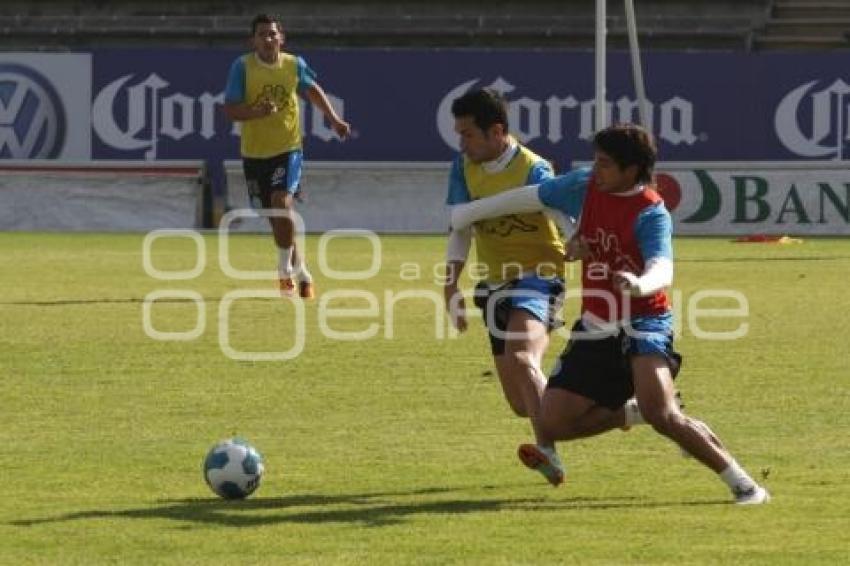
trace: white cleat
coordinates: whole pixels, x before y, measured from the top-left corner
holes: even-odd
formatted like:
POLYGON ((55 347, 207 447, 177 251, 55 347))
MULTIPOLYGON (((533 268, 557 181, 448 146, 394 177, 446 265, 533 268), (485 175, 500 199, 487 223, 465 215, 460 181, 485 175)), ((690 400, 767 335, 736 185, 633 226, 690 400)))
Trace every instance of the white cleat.
POLYGON ((753 487, 747 490, 733 490, 732 492, 735 499, 735 504, 740 505, 758 505, 768 503, 771 499, 769 492, 765 488, 755 484, 753 487))

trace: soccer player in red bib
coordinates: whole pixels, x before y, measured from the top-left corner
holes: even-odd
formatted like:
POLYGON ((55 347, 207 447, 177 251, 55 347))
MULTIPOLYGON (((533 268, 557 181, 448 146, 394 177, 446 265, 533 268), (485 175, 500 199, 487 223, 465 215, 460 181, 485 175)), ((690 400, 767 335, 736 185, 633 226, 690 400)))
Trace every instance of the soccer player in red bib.
POLYGON ((568 248, 568 259, 582 259, 582 314, 573 327, 570 340, 550 376, 540 409, 538 443, 520 445, 519 457, 525 465, 542 473, 554 486, 560 483, 565 470, 554 449, 555 441, 592 436, 615 428, 647 423, 713 471, 729 486, 737 504, 762 504, 770 500, 768 492, 750 477, 706 424, 682 413, 673 384, 683 358, 673 350, 673 321, 667 289, 673 281, 672 222, 662 200, 652 185, 652 172, 656 159, 656 146, 650 134, 638 126, 627 124, 605 128, 594 137, 594 169, 579 169, 558 177, 452 209, 452 227, 459 230, 474 220, 507 214, 554 209, 572 218, 580 218, 578 230, 568 248))

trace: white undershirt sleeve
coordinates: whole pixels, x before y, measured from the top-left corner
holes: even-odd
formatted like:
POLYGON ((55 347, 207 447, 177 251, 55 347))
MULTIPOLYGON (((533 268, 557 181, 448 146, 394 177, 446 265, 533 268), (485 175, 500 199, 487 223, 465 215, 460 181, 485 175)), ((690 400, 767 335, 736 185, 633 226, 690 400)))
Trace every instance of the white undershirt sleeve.
POLYGON ((455 229, 465 228, 478 221, 488 218, 492 218, 512 214, 538 212, 543 211, 545 207, 538 197, 538 185, 529 185, 501 193, 497 195, 463 204, 451 206, 451 226, 455 229))
POLYGON ((636 276, 634 274, 626 273, 620 274, 629 281, 631 295, 641 297, 651 295, 668 287, 672 284, 673 274, 673 263, 669 258, 663 257, 651 258, 646 264, 643 274, 636 276))
POLYGON ((449 235, 446 253, 446 261, 449 262, 455 261, 464 262, 466 261, 471 244, 472 234, 472 229, 468 227, 461 229, 452 229, 449 235))

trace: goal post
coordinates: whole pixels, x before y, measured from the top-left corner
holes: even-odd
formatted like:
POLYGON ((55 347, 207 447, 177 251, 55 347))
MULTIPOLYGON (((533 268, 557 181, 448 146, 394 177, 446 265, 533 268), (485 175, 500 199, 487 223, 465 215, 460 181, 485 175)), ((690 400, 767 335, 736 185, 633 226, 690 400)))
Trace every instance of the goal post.
MULTIPOLYGON (((608 126, 607 97, 607 0, 596 0, 595 64, 595 126, 598 131, 608 126)), ((634 0, 624 0, 624 5, 629 43, 629 48, 634 88, 638 104, 639 124, 648 129, 652 128, 642 69, 637 31, 637 26, 634 0)))

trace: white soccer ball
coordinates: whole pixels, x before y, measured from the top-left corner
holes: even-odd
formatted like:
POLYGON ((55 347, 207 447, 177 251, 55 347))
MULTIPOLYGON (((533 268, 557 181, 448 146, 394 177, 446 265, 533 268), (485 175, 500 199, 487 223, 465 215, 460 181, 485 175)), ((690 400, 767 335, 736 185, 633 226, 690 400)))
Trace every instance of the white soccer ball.
POLYGON ((264 471, 263 456, 243 438, 232 438, 220 442, 211 448, 204 461, 203 471, 206 482, 214 493, 225 499, 238 499, 247 497, 259 487, 264 471))

